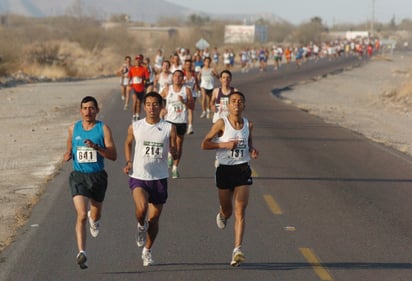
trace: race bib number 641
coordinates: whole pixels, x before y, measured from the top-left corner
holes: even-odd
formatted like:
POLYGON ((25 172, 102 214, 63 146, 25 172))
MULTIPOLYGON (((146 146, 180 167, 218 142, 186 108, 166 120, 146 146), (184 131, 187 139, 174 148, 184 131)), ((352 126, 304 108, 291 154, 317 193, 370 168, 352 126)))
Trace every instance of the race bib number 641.
POLYGON ((94 149, 90 147, 86 147, 80 146, 82 147, 77 147, 77 157, 78 163, 92 163, 97 162, 97 151, 94 149))

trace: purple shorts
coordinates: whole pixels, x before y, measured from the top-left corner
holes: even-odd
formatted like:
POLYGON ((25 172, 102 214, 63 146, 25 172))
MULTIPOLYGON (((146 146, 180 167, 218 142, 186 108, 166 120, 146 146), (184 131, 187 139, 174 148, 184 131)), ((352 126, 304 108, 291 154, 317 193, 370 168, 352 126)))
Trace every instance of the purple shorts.
POLYGON ((142 180, 131 177, 129 179, 129 186, 132 191, 136 188, 141 188, 147 192, 149 196, 148 201, 150 203, 157 205, 161 204, 165 204, 168 197, 167 186, 168 188, 167 179, 167 178, 156 180, 142 180))

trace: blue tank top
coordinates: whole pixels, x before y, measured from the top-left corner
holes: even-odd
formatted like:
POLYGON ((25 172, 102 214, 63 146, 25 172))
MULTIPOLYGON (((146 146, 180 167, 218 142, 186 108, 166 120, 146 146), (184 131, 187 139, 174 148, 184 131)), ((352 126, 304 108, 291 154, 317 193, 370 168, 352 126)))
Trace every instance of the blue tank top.
POLYGON ((94 143, 101 147, 105 148, 104 143, 104 139, 103 122, 97 120, 94 127, 90 130, 84 130, 82 124, 82 120, 75 122, 74 126, 72 140, 73 170, 84 173, 93 173, 101 171, 104 169, 104 159, 96 150, 88 146, 83 142, 87 139, 91 140, 94 143))

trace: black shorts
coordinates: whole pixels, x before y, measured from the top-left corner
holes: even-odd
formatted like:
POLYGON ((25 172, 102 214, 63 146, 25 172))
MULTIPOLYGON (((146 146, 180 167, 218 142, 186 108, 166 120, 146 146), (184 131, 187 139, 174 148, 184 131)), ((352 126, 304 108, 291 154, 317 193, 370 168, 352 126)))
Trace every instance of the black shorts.
POLYGON ((85 196, 94 200, 98 202, 104 202, 105 194, 107 189, 108 181, 107 182, 108 176, 105 170, 99 172, 93 173, 84 173, 76 171, 72 171, 70 175, 69 180, 72 197, 79 195, 85 196))
POLYGON ((206 95, 210 97, 212 96, 213 90, 214 89, 207 89, 203 88, 206 95))
POLYGON ((177 135, 185 135, 187 131, 187 124, 185 123, 175 123, 168 121, 168 122, 172 124, 176 127, 176 131, 177 135))
POLYGON ((229 189, 234 190, 235 187, 240 186, 248 185, 252 185, 253 181, 251 176, 252 172, 248 163, 242 163, 244 164, 232 165, 224 165, 220 164, 216 170, 216 184, 217 188, 222 189, 229 189))
POLYGON ((145 94, 144 90, 143 92, 136 92, 132 87, 132 89, 131 93, 136 95, 139 100, 142 101, 145 95, 145 94))

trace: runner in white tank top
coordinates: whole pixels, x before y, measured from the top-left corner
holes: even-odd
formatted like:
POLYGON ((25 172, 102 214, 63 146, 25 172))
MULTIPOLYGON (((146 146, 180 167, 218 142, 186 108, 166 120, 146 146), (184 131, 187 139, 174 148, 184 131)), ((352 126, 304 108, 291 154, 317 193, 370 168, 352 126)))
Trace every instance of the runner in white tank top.
POLYGON ((217 121, 212 127, 203 140, 201 145, 202 149, 213 150, 217 150, 217 155, 221 164, 216 170, 215 179, 219 197, 220 209, 216 217, 217 228, 224 229, 228 220, 232 214, 236 214, 235 219, 235 247, 233 251, 230 264, 233 266, 237 266, 246 259, 241 249, 244 234, 246 210, 249 198, 249 187, 252 183, 251 170, 248 163, 251 157, 255 159, 258 157, 258 152, 252 145, 252 134, 253 124, 243 117, 242 113, 245 107, 245 98, 243 94, 239 92, 234 92, 229 95, 229 115, 217 121))

